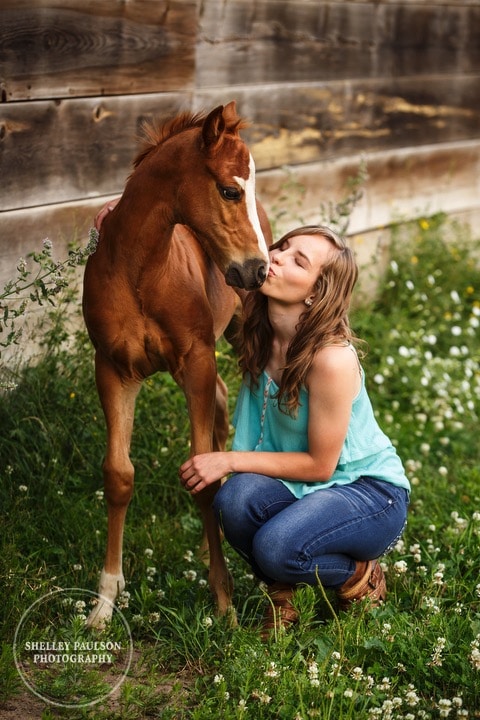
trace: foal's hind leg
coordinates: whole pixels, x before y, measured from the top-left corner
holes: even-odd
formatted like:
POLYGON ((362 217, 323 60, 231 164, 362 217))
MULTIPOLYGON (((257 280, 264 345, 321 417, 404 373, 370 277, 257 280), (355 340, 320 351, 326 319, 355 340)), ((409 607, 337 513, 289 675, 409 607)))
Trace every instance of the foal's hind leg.
POLYGON ((133 493, 134 469, 129 456, 134 417, 135 401, 141 386, 140 382, 131 379, 125 380, 121 378, 107 359, 97 352, 96 357, 96 374, 97 388, 105 416, 107 428, 107 447, 103 467, 105 496, 108 510, 108 534, 105 561, 100 580, 99 590, 100 600, 87 619, 88 626, 101 628, 111 619, 114 601, 119 593, 123 591, 125 584, 122 567, 122 554, 123 534, 126 512, 133 493))

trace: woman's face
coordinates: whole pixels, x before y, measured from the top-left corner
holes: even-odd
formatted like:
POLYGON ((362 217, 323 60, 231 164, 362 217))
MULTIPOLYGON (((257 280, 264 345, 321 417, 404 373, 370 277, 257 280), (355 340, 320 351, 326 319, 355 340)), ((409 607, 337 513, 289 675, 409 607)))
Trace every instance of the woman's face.
POLYGON ((278 248, 270 251, 271 266, 267 278, 260 291, 267 296, 287 304, 304 303, 305 299, 312 298, 315 293, 314 286, 321 272, 322 268, 332 253, 333 247, 331 242, 321 235, 300 235, 286 239, 278 248))

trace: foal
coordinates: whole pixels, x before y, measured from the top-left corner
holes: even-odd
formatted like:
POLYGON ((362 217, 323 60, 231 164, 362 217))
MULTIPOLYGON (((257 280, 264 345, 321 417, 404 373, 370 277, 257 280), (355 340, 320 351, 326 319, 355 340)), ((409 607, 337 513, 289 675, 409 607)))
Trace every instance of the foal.
MULTIPOLYGON (((224 448, 228 432, 226 388, 216 371, 215 342, 230 322, 239 298, 230 285, 247 291, 260 287, 270 267, 267 246, 271 241, 269 224, 255 201, 255 170, 253 160, 238 132, 244 125, 233 103, 213 109, 208 115, 180 114, 161 128, 148 130, 149 143, 139 155, 120 201, 102 223, 97 250, 87 261, 84 280, 83 313, 95 351, 96 382, 107 425, 107 445, 103 469, 105 494, 108 510, 108 536, 105 560, 99 587, 100 599, 87 621, 90 626, 101 627, 112 617, 112 603, 125 586, 122 565, 122 541, 126 513, 133 491, 134 469, 129 456, 136 398, 143 380, 157 371, 169 371, 186 396, 191 432, 191 454, 196 454, 224 448)), ((231 605, 232 586, 221 548, 221 539, 211 506, 216 487, 197 496, 210 556, 209 582, 219 613, 225 614, 231 605)))

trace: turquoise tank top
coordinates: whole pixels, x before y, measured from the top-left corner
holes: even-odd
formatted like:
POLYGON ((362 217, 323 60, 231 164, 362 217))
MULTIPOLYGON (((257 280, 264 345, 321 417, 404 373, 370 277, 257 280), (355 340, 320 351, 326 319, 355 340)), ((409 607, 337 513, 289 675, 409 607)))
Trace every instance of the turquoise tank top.
MULTIPOLYGON (((361 389, 353 401, 350 422, 337 466, 330 480, 323 482, 303 482, 277 478, 299 499, 309 493, 336 485, 349 484, 363 476, 379 479, 410 490, 410 485, 401 462, 391 442, 378 425, 366 388, 364 372, 361 368, 361 389)), ((280 410, 275 396, 279 389, 273 379, 264 371, 260 377, 258 387, 250 389, 246 383, 242 383, 233 419, 235 430, 232 449, 240 451, 291 452, 308 452, 308 418, 309 402, 308 391, 302 386, 300 393, 300 403, 297 416, 293 417, 280 410)))

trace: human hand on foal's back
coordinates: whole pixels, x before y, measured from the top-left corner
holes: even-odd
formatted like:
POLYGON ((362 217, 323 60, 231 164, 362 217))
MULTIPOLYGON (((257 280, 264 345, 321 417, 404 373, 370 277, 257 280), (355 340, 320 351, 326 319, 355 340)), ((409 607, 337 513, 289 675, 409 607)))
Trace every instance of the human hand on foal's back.
POLYGON ((228 452, 212 452, 193 456, 186 461, 179 469, 179 475, 180 481, 184 488, 193 495, 203 490, 210 485, 220 480, 231 471, 228 452))
POLYGON ((102 223, 104 219, 115 207, 119 203, 120 197, 106 203, 97 214, 94 219, 94 225, 97 231, 99 231, 102 223))

